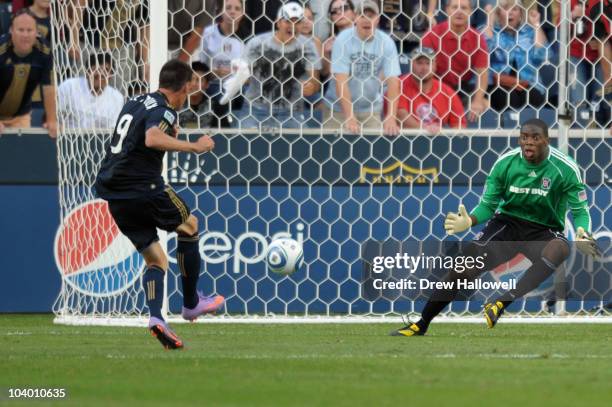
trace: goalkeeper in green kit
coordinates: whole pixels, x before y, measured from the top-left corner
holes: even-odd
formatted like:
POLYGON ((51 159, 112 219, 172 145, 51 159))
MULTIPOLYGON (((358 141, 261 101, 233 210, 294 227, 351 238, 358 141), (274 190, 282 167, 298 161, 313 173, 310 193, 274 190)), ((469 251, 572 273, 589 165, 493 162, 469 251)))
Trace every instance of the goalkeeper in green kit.
MULTIPOLYGON (((508 305, 537 287, 569 256, 570 248, 564 233, 566 210, 571 210, 576 231, 576 244, 578 249, 585 254, 597 257, 600 251, 590 233, 591 224, 585 188, 578 165, 566 155, 549 145, 548 126, 540 119, 530 119, 520 126, 519 147, 500 156, 494 164, 486 181, 485 189, 479 205, 469 214, 461 204, 457 213, 448 213, 444 225, 447 233, 451 235, 463 232, 473 226, 486 222, 484 229, 465 248, 463 255, 479 256, 486 252, 484 269, 471 269, 460 273, 453 271, 448 274, 445 281, 474 280, 482 273, 510 260, 520 251, 533 263, 514 288, 492 302, 485 304, 484 315, 489 328, 493 328, 508 305)), ((439 289, 434 291, 423 309, 421 319, 391 333, 395 336, 417 336, 425 334, 431 321, 454 299, 458 291, 454 283, 451 289, 439 289)))

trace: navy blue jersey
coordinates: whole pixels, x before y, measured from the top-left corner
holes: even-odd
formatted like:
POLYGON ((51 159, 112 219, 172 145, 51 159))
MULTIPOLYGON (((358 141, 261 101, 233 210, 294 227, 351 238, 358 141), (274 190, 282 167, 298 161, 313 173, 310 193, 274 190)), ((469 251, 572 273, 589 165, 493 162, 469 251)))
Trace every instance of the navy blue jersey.
POLYGON ((163 192, 164 182, 162 176, 163 160, 165 152, 147 147, 145 143, 145 134, 148 129, 156 126, 168 134, 174 136, 174 126, 177 121, 177 113, 168 103, 164 95, 160 91, 131 98, 125 105, 120 112, 110 143, 106 149, 106 154, 96 179, 95 190, 102 199, 132 199, 163 192))
POLYGON ((42 40, 37 40, 31 53, 22 57, 15 54, 10 33, 0 37, 0 119, 7 119, 23 115, 31 111, 32 94, 41 85, 50 85, 53 66, 51 50, 46 42, 42 40))
POLYGON ((46 17, 39 17, 34 15, 37 25, 38 38, 44 40, 47 44, 51 44, 51 21, 50 16, 46 17))

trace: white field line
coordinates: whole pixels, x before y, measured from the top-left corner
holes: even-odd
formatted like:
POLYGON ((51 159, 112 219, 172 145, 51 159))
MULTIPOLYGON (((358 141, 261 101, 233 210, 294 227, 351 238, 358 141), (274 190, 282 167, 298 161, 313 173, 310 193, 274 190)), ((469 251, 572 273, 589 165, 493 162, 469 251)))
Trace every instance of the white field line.
MULTIPOLYGON (((352 353, 344 354, 290 354, 286 355, 278 354, 217 354, 213 353, 188 356, 184 353, 181 353, 181 359, 185 356, 195 359, 250 360, 291 360, 348 359, 363 358, 384 360, 385 359, 407 359, 411 357, 410 355, 395 354, 391 355, 387 354, 363 353, 357 354, 352 353)), ((471 354, 457 355, 453 353, 447 353, 436 355, 427 355, 422 357, 426 358, 445 359, 471 359, 475 358, 486 359, 569 359, 577 360, 588 359, 612 359, 612 355, 599 355, 595 354, 577 355, 562 354, 558 353, 550 354, 490 353, 471 354)), ((116 353, 110 353, 105 356, 108 359, 158 359, 159 355, 151 354, 139 355, 116 353)))
MULTIPOLYGON (((222 316, 211 316, 199 318, 195 323, 214 324, 317 324, 363 324, 384 323, 403 324, 402 318, 396 316, 392 317, 292 317, 287 316, 277 317, 273 316, 269 317, 254 316, 250 317, 232 317, 220 315, 222 316)), ((612 324, 612 316, 553 316, 531 317, 510 317, 501 319, 500 324, 612 324)), ((93 326, 119 326, 146 327, 148 319, 143 317, 127 317, 119 318, 57 316, 54 320, 55 324, 93 326)), ((449 317, 443 316, 435 319, 435 323, 469 323, 484 324, 484 319, 480 317, 449 317)), ((172 316, 166 319, 171 323, 187 323, 182 318, 172 316)))

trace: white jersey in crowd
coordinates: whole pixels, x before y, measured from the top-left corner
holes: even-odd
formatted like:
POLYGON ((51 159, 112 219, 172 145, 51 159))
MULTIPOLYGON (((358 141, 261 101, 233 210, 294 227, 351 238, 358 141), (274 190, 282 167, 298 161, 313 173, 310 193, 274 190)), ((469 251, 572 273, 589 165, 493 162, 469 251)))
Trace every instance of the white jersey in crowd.
POLYGON ((104 90, 101 95, 94 95, 91 91, 88 83, 85 77, 70 78, 61 83, 58 89, 58 114, 62 117, 65 124, 68 128, 114 128, 115 124, 124 102, 124 97, 119 91, 109 85, 104 90))
POLYGON ((209 66, 213 71, 222 68, 230 69, 232 59, 240 58, 244 47, 244 43, 234 35, 226 36, 221 32, 218 24, 214 24, 205 28, 203 35, 200 51, 200 56, 198 59, 209 66))

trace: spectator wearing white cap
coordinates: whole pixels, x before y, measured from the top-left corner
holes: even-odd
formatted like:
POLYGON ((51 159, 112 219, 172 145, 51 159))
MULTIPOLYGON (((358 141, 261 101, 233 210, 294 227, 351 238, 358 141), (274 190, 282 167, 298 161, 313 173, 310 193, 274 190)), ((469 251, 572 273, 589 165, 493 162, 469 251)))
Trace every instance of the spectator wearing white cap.
POLYGON ((400 69, 398 53, 394 42, 390 36, 377 28, 380 17, 380 11, 377 3, 371 0, 363 0, 356 9, 356 16, 355 26, 344 30, 337 36, 332 49, 332 79, 324 98, 326 105, 323 109, 324 128, 335 128, 344 126, 347 131, 355 134, 360 133, 361 129, 383 129, 385 134, 397 134, 399 130, 397 119, 397 107, 400 91, 400 69), (380 121, 383 108, 383 83, 387 85, 388 107, 384 120, 380 121))
POLYGON ((245 101, 241 114, 240 127, 245 128, 272 127, 277 128, 296 128, 303 127, 307 117, 305 117, 304 98, 310 96, 319 90, 318 72, 320 68, 320 59, 313 41, 299 34, 299 24, 304 16, 303 6, 295 2, 288 2, 279 8, 274 32, 265 33, 255 36, 246 44, 242 58, 249 66, 251 75, 248 80, 248 87, 244 95, 245 101))

